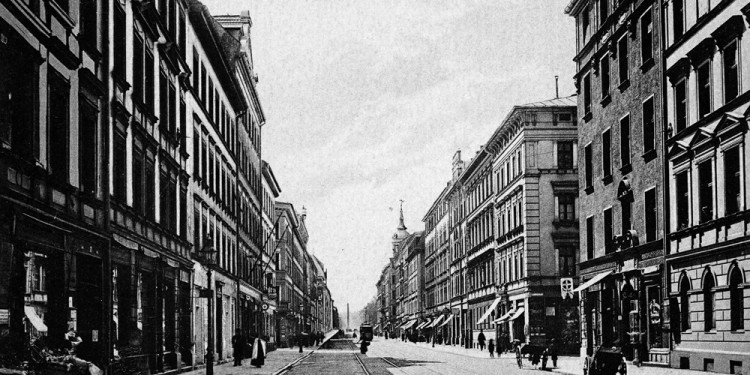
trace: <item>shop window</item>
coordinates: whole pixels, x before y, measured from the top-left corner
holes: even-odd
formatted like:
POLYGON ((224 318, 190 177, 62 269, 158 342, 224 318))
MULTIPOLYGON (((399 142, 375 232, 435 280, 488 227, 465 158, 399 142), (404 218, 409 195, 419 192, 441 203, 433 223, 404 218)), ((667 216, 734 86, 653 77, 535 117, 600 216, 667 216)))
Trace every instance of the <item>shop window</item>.
POLYGON ((620 121, 620 147, 621 167, 629 166, 631 162, 630 155, 630 124, 629 115, 624 117, 620 121))
POLYGON ((709 221, 713 219, 713 181, 711 160, 698 164, 699 190, 700 223, 709 221))
POLYGON ((654 109, 654 101, 653 96, 643 102, 642 114, 643 116, 643 147, 644 153, 655 150, 655 132, 654 109))
POLYGON ((742 208, 741 186, 740 153, 740 147, 734 147, 724 152, 724 171, 725 193, 725 206, 726 214, 729 215, 737 212, 742 208))
POLYGON ((703 118, 711 112, 711 77, 710 73, 711 65, 710 61, 706 61, 696 69, 698 98, 698 117, 703 118))
POLYGON ((656 189, 652 188, 645 192, 645 202, 644 202, 646 234, 646 242, 651 242, 656 240, 657 234, 657 204, 656 189))
POLYGON ((686 79, 683 79, 674 85, 675 105, 675 120, 676 130, 678 133, 683 130, 687 127, 687 112, 688 114, 687 90, 686 89, 687 83, 686 79))
POLYGON ((715 294, 714 290, 715 284, 714 277, 710 270, 708 269, 703 278, 703 286, 704 318, 704 330, 707 332, 716 329, 715 304, 715 294))
POLYGON ((744 281, 743 280, 742 272, 739 267, 735 264, 729 276, 730 305, 731 323, 731 330, 744 330, 744 315, 745 311, 743 289, 742 285, 744 281))
POLYGON ((691 329, 690 304, 689 289, 690 291, 690 283, 686 274, 683 273, 681 279, 679 288, 680 308, 680 324, 682 333, 691 329))
POLYGON ((602 133, 602 170, 604 179, 612 175, 611 166, 611 131, 612 130, 608 129, 602 133))
POLYGON ((48 73, 49 85, 49 101, 48 105, 49 117, 48 130, 49 154, 49 168, 52 175, 61 182, 68 183, 69 165, 69 125, 70 85, 60 76, 54 72, 48 73))

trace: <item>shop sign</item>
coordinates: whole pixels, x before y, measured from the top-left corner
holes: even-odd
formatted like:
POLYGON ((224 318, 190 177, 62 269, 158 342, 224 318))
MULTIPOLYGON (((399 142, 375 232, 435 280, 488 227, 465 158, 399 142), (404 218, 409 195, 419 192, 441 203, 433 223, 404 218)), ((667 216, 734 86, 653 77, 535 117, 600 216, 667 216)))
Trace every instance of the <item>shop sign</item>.
POLYGON ((654 300, 652 300, 649 305, 649 315, 651 323, 652 324, 659 324, 661 316, 661 306, 654 300))
POLYGON ((569 298, 573 299, 574 298, 573 287, 573 279, 571 278, 561 278, 561 294, 563 299, 569 298))
POLYGON ((265 311, 269 309, 269 305, 267 303, 263 303, 261 306, 262 310, 265 311))

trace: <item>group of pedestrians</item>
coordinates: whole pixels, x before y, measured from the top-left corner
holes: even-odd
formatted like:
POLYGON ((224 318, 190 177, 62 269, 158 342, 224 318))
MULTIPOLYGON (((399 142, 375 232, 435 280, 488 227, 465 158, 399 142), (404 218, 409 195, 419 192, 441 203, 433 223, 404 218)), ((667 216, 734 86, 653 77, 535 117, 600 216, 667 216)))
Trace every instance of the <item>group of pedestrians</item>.
MULTIPOLYGON (((245 357, 245 353, 248 348, 248 341, 242 334, 240 329, 237 329, 234 336, 231 338, 232 342, 234 361, 234 366, 242 366, 242 361, 245 357)), ((259 368, 264 365, 266 354, 266 342, 259 337, 255 337, 254 339, 251 339, 250 349, 251 353, 251 365, 259 368)))
MULTIPOLYGON (((558 349, 554 337, 546 347, 534 346, 530 345, 524 346, 516 339, 511 344, 511 350, 515 353, 519 368, 523 367, 522 359, 524 354, 528 354, 531 363, 536 369, 541 360, 541 369, 546 370, 548 361, 551 358, 553 367, 557 367, 558 349)), ((484 351, 486 346, 491 358, 495 357, 496 347, 498 354, 502 353, 502 348, 496 346, 493 339, 488 340, 481 329, 477 339, 479 350, 484 351)))

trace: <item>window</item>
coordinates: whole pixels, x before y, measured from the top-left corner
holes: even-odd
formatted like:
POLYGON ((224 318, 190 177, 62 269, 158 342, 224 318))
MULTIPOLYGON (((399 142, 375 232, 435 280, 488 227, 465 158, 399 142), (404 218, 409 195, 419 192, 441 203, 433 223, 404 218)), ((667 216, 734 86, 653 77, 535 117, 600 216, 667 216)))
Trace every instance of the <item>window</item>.
POLYGON ((710 75, 710 62, 706 61, 703 65, 699 66, 696 71, 697 76, 698 94, 698 102, 699 118, 702 118, 709 114, 711 110, 711 98, 710 75))
POLYGON ((652 189, 645 191, 645 215, 646 237, 646 242, 651 242, 656 240, 657 234, 657 206, 656 189, 652 187, 652 189))
POLYGON ((673 27, 674 39, 676 40, 681 37, 684 33, 684 0, 673 0, 672 4, 673 16, 673 27))
POLYGON ((652 14, 652 10, 648 9, 642 17, 641 20, 640 30, 641 46, 641 63, 644 64, 652 60, 653 56, 652 46, 653 44, 653 33, 652 14))
POLYGON ((593 166, 592 157, 593 159, 592 150, 592 144, 586 145, 584 150, 585 156, 585 180, 587 188, 593 187, 593 166))
POLYGON ((54 72, 50 72, 49 77, 48 109, 49 113, 48 133, 49 145, 49 167, 51 174, 64 183, 68 183, 69 165, 69 104, 70 106, 69 96, 70 88, 68 83, 60 76, 54 72))
POLYGON ((169 132, 172 136, 176 134, 177 121, 176 114, 177 101, 176 103, 176 91, 174 85, 168 82, 168 88, 169 92, 168 97, 169 103, 168 101, 169 119, 169 132))
POLYGON ((735 263, 729 276, 730 305, 731 323, 731 330, 744 330, 744 310, 745 312, 743 290, 741 285, 743 281, 742 273, 735 263))
POLYGON ((676 131, 679 132, 683 130, 687 127, 687 115, 688 111, 687 104, 687 96, 686 85, 687 87, 686 78, 677 83, 674 87, 675 93, 675 113, 676 131))
POLYGON ((584 115, 591 113, 591 91, 590 76, 588 73, 584 76, 583 81, 584 104, 584 115))
POLYGON ((81 41, 84 46, 98 50, 97 35, 97 0, 80 0, 80 29, 81 41))
POLYGON ((126 165, 126 147, 125 134, 115 129, 113 136, 113 185, 114 198, 121 203, 126 203, 126 186, 127 182, 126 165))
POLYGON ((132 173, 133 195, 133 208, 137 213, 142 215, 145 213, 144 188, 144 183, 145 175, 144 154, 142 142, 139 138, 135 138, 134 141, 132 157, 132 173))
POLYGON ((147 218, 153 221, 156 220, 155 214, 156 200, 156 175, 155 158, 153 152, 149 150, 145 154, 144 188, 145 202, 145 213, 147 218))
POLYGON ((151 51, 147 49, 145 56, 145 101, 146 107, 153 115, 156 111, 156 105, 154 97, 155 89, 155 78, 154 63, 154 59, 153 55, 151 51))
POLYGON ((37 119, 38 109, 37 99, 39 90, 38 85, 38 64, 34 62, 34 56, 18 46, 16 38, 8 37, 7 44, 0 47, 0 71, 4 72, 0 76, 0 144, 13 150, 15 154, 29 160, 33 157, 38 158, 38 136, 39 132, 37 119))
POLYGON ((559 169, 573 169, 573 142, 557 142, 557 164, 559 169))
POLYGON ((590 16, 589 9, 585 7, 582 11, 581 16, 582 41, 585 44, 587 40, 589 35, 590 20, 590 16))
POLYGON ((600 75, 601 85, 602 95, 601 93, 602 98, 606 98, 610 93, 610 67, 609 54, 605 54, 600 60, 600 75))
POLYGON ((197 50, 193 47, 193 53, 192 76, 192 82, 193 88, 196 92, 200 92, 200 63, 199 56, 197 50))
POLYGON ((126 28, 125 11, 118 5, 114 5, 114 23, 113 27, 114 39, 114 52, 113 71, 119 78, 124 80, 126 76, 125 74, 126 60, 126 49, 125 45, 126 37, 126 28))
POLYGON ((79 169, 80 177, 80 187, 82 191, 91 194, 95 193, 97 189, 97 181, 98 163, 97 159, 98 135, 98 111, 96 107, 81 95, 80 102, 79 124, 80 148, 79 147, 80 157, 79 169))
POLYGON ((679 172, 675 177, 677 216, 677 230, 687 228, 690 222, 689 214, 689 201, 690 203, 688 180, 688 171, 679 172))
POLYGON ((575 196, 568 194, 564 194, 557 197, 558 201, 558 217, 559 221, 575 221, 575 196))
POLYGON ((611 0, 599 0, 599 10, 600 22, 600 26, 604 24, 609 14, 609 1, 611 0))
POLYGON ((725 47, 722 52, 724 84, 724 100, 726 104, 738 96, 739 89, 738 68, 737 64, 738 60, 737 55, 737 41, 735 40, 725 47))
POLYGON ((605 251, 605 255, 613 251, 613 233, 612 212, 612 208, 610 207, 605 209, 603 213, 604 225, 604 235, 605 251))
POLYGON ((709 160, 698 165, 699 188, 700 188, 699 194, 700 222, 702 223, 713 219, 713 181, 711 160, 709 160))
POLYGON ((602 133, 602 145, 603 149, 602 154, 602 169, 604 177, 609 177, 612 175, 611 166, 611 132, 609 128, 606 131, 602 133))
POLYGON ((133 92, 132 97, 137 103, 141 103, 143 101, 144 85, 144 81, 143 42, 142 40, 135 30, 133 30, 134 35, 133 40, 133 92))
POLYGON ((625 167, 631 163, 630 156, 630 125, 629 116, 624 116, 620 121, 620 135, 621 167, 625 167))
POLYGON ((574 247, 570 246, 561 246, 558 250, 559 276, 562 277, 570 277, 575 276, 575 251, 574 247))
POLYGON ((632 200, 626 198, 621 201, 621 226, 622 234, 627 233, 632 227, 632 200))
POLYGON ((686 274, 683 274, 681 280, 679 289, 680 307, 680 315, 681 331, 683 332, 687 331, 691 329, 690 306, 690 296, 689 298, 690 283, 686 274))
POLYGON ((160 125, 160 129, 163 134, 169 133, 169 101, 168 84, 168 80, 163 71, 160 75, 159 86, 159 96, 160 108, 159 113, 160 125))
POLYGON ((594 218, 595 217, 591 216, 586 219, 586 228, 587 242, 586 246, 587 250, 587 259, 590 260, 594 258, 595 243, 594 242, 594 218))
POLYGON ((715 311, 715 294, 713 289, 715 286, 714 276, 709 269, 705 274, 703 280, 704 317, 704 330, 707 332, 716 328, 716 323, 714 311, 715 311))
POLYGON ((187 144, 186 146, 188 129, 187 128, 187 115, 186 104, 184 99, 181 95, 179 103, 180 124, 178 129, 178 133, 180 136, 179 143, 180 141, 180 147, 183 152, 187 152, 187 144))
POLYGON ((724 164, 725 208, 726 214, 729 215, 737 212, 742 208, 741 191, 740 155, 740 151, 739 147, 734 147, 724 152, 724 164))
POLYGON ((655 150, 655 135, 654 112, 654 100, 652 96, 643 103, 643 143, 644 153, 655 150))
POLYGON ((629 68, 628 45, 628 39, 627 35, 623 35, 618 42, 618 56, 619 80, 620 84, 625 83, 629 78, 629 68))

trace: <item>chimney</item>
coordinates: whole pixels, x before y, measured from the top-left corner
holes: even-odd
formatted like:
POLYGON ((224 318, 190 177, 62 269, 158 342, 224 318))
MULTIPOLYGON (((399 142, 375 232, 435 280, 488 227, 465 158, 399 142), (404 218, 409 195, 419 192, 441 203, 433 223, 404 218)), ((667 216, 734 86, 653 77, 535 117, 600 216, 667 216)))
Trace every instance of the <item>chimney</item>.
POLYGON ((307 215, 307 211, 305 207, 306 206, 303 206, 301 211, 300 218, 303 221, 305 221, 307 215))

